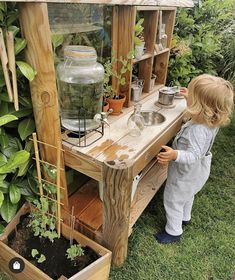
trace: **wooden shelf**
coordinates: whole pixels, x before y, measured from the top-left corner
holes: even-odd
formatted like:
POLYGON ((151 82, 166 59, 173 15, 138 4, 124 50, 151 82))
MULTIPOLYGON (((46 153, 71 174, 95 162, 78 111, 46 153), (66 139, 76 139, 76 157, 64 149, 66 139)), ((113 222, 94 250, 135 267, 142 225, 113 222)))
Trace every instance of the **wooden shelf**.
POLYGON ((164 10, 162 11, 171 10, 176 10, 176 8, 174 7, 165 7, 149 6, 137 6, 136 9, 137 7, 137 11, 153 11, 164 10))
MULTIPOLYGON (((135 194, 131 209, 130 216, 129 231, 129 235, 131 234, 133 226, 143 212, 146 207, 160 188, 166 179, 167 177, 167 167, 163 166, 159 164, 155 164, 150 170, 140 181, 138 185, 137 190, 135 194)), ((151 165, 152 161, 150 163, 146 168, 151 165)))
MULTIPOLYGON (((98 192, 98 184, 95 180, 91 180, 69 198, 69 205, 74 208, 74 213, 76 217, 76 222, 75 229, 82 229, 83 233, 95 236, 97 232, 99 239, 100 237, 103 220, 103 202, 100 200, 98 192)), ((145 175, 140 181, 138 185, 136 193, 133 200, 131 210, 130 217, 129 234, 131 233, 131 229, 149 203, 166 179, 167 173, 167 168, 163 167, 159 164, 155 164, 145 175)), ((146 167, 146 171, 150 165, 151 166, 152 162, 146 167)))
POLYGON ((153 55, 150 53, 146 53, 139 59, 134 58, 133 60, 133 64, 135 64, 139 62, 147 59, 152 58, 153 55))
POLYGON ((161 51, 157 52, 155 50, 154 55, 155 56, 156 56, 166 53, 170 51, 170 48, 166 48, 161 51))

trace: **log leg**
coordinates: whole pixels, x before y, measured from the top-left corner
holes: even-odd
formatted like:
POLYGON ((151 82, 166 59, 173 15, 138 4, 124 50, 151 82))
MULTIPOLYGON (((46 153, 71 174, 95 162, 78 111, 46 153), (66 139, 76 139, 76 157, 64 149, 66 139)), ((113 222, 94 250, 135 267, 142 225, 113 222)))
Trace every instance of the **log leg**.
POLYGON ((133 176, 133 171, 132 164, 127 162, 115 162, 113 161, 104 163, 104 192, 103 201, 104 205, 103 218, 103 234, 104 246, 112 251, 113 261, 113 265, 117 266, 121 266, 124 262, 127 256, 129 222, 131 202, 131 191, 133 176))

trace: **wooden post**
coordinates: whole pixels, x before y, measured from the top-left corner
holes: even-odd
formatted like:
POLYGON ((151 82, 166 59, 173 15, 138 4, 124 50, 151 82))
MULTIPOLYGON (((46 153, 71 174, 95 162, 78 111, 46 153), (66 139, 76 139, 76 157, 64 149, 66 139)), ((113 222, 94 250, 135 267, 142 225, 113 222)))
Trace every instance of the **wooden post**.
MULTIPOLYGON (((123 56, 125 60, 128 53, 133 50, 134 44, 134 31, 136 12, 136 6, 121 6, 121 5, 114 8, 113 13, 112 40, 113 38, 113 50, 117 57, 118 58, 123 56)), ((124 93, 126 96, 125 106, 129 107, 130 101, 130 93, 131 89, 130 85, 131 81, 132 73, 128 71, 125 75, 126 83, 125 85, 121 87, 119 92, 124 93)), ((122 66, 118 62, 117 67, 117 71, 119 72, 122 66)), ((113 84, 118 90, 116 81, 113 78, 113 84)))
POLYGON ((114 266, 121 266, 124 262, 127 256, 128 236, 129 222, 131 202, 131 190, 133 178, 133 172, 132 163, 124 162, 116 163, 113 161, 104 163, 104 172, 103 209, 103 236, 104 246, 112 251, 113 261, 114 266))
MULTIPOLYGON (((53 54, 51 40, 51 34, 49 24, 47 7, 47 3, 20 3, 20 21, 23 35, 27 41, 26 58, 28 62, 37 72, 35 79, 30 84, 31 93, 36 126, 38 138, 39 140, 57 147, 58 141, 61 141, 61 136, 59 114, 56 83, 53 54)), ((46 161, 57 166, 57 154, 56 149, 46 145, 41 145, 41 150, 42 158, 46 161)), ((64 187, 62 195, 62 200, 65 208, 68 208, 68 198, 65 174, 64 170, 61 174, 61 186, 64 187)), ((63 155, 61 155, 61 168, 64 168, 64 162, 63 155)))

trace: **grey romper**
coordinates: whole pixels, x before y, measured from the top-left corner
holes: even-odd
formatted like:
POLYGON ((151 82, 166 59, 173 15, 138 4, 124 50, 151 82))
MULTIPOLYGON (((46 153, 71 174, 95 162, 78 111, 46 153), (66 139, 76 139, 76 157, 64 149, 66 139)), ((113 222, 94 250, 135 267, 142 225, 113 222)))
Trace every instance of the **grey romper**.
POLYGON ((191 121, 184 124, 179 132, 176 136, 173 143, 172 148, 178 151, 178 155, 176 160, 169 163, 167 180, 164 192, 164 205, 166 213, 167 223, 165 229, 167 233, 175 236, 182 234, 182 221, 189 221, 191 218, 191 213, 194 197, 197 192, 199 192, 209 177, 212 155, 210 151, 216 135, 218 131, 218 128, 209 128, 208 126, 200 124, 196 124, 191 121))

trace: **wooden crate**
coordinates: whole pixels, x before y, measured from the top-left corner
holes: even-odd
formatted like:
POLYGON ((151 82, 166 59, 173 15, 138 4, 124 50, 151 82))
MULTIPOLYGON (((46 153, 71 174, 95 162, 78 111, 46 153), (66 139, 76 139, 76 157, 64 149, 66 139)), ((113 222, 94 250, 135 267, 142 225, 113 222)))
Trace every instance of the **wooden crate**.
MULTIPOLYGON (((8 239, 9 234, 14 230, 16 226, 19 222, 21 216, 29 212, 29 207, 26 203, 19 211, 15 217, 10 223, 7 227, 3 235, 0 236, 0 268, 7 273, 13 277, 13 279, 26 280, 49 280, 53 278, 51 278, 28 261, 18 254, 7 245, 8 239), (10 271, 9 267, 8 267, 10 260, 15 257, 21 258, 25 262, 25 267, 23 271, 16 274, 10 271)), ((93 249, 96 253, 100 255, 101 257, 91 264, 73 276, 69 278, 69 280, 106 280, 109 278, 109 274, 111 261, 111 252, 105 248, 90 239, 78 232, 74 230, 74 239, 78 242, 83 246, 88 246, 93 249)), ((66 224, 62 224, 62 234, 65 238, 69 239, 70 229, 66 224)), ((63 280, 67 279, 63 275, 58 279, 63 280)))

